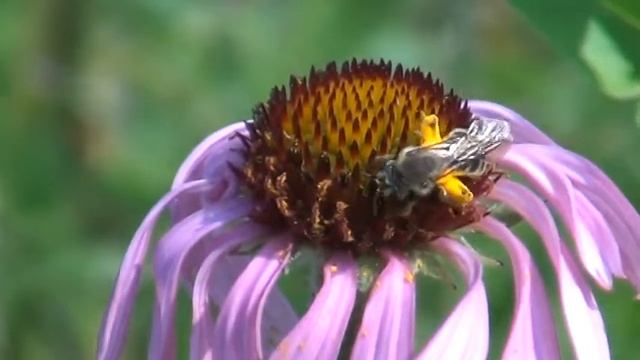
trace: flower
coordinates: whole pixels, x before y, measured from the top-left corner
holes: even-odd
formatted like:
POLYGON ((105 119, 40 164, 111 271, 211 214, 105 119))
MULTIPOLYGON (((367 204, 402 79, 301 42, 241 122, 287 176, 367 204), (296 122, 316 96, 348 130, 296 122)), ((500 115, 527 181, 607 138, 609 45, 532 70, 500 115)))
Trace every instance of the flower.
POLYGON ((321 72, 312 69, 308 78, 291 78, 288 95, 284 87, 274 89, 268 102, 256 106, 253 121, 230 125, 212 134, 193 150, 178 171, 171 190, 148 213, 127 250, 99 336, 98 359, 114 359, 120 356, 154 227, 163 211, 170 209, 173 224, 157 243, 154 260, 156 299, 149 353, 151 359, 175 358, 176 350, 174 328, 176 297, 180 283, 191 291, 193 319, 190 348, 191 358, 256 359, 268 357, 276 359, 303 358, 332 359, 350 354, 352 358, 482 359, 487 357, 489 337, 488 310, 481 257, 460 238, 463 231, 476 230, 496 239, 508 250, 513 270, 516 301, 511 329, 503 354, 504 358, 556 359, 560 357, 556 331, 543 280, 527 249, 505 224, 491 214, 492 204, 504 204, 515 211, 539 233, 556 275, 565 323, 577 358, 609 359, 609 350, 603 321, 585 273, 604 289, 611 289, 613 278, 625 279, 640 293, 640 216, 608 177, 590 161, 559 146, 520 115, 500 105, 484 101, 464 101, 418 69, 404 70, 387 63, 353 61, 338 70, 334 62, 321 72), (395 167, 403 150, 419 148, 438 159, 451 151, 456 134, 470 135, 477 119, 507 122, 511 141, 499 141, 497 150, 475 154, 456 169, 436 174, 433 191, 404 198, 393 192, 400 178, 386 177, 385 167, 398 172, 415 169, 395 167), (465 293, 436 333, 415 352, 416 285, 428 254, 439 254, 458 268, 468 284, 465 293), (310 249, 321 262, 323 281, 306 313, 299 318, 275 284, 300 249, 310 249), (562 239, 547 202, 560 218, 574 240, 579 263, 562 239), (527 182, 527 186, 507 178, 510 173, 520 174, 527 182), (472 174, 470 163, 488 165, 472 174), (434 155, 433 148, 449 143, 445 151, 434 155))

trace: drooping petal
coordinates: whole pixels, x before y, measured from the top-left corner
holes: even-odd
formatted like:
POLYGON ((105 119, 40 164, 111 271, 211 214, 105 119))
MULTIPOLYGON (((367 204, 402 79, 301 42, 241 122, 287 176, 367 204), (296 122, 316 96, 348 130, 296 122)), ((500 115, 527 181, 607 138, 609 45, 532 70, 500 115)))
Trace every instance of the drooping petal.
POLYGON ((174 324, 177 290, 184 271, 184 263, 190 260, 200 262, 207 252, 212 248, 219 247, 225 238, 222 234, 231 223, 247 215, 250 209, 250 204, 246 201, 240 199, 220 204, 207 216, 203 210, 193 213, 172 227, 163 237, 158 244, 155 259, 156 299, 149 353, 152 359, 168 359, 175 358, 175 343, 174 324), (188 259, 194 257, 199 259, 188 259))
POLYGON ((560 161, 571 180, 577 185, 579 189, 587 194, 590 199, 595 196, 602 197, 626 223, 634 234, 635 241, 640 244, 640 215, 626 198, 622 192, 604 172, 589 160, 577 154, 572 153, 564 149, 555 150, 549 153, 551 157, 560 161))
POLYGON ((415 285, 413 272, 410 265, 402 258, 389 253, 388 263, 375 282, 365 308, 363 317, 351 355, 351 359, 408 359, 412 357, 414 345, 415 315, 415 285))
POLYGON ((600 198, 626 222, 633 231, 635 235, 635 239, 640 243, 640 215, 634 208, 621 191, 605 173, 589 160, 579 155, 557 146, 550 147, 532 144, 518 145, 521 150, 537 154, 547 162, 557 165, 556 169, 567 176, 575 186, 591 200, 595 197, 600 198))
POLYGON ((545 134, 519 114, 508 108, 492 102, 480 100, 468 100, 468 106, 472 113, 490 118, 506 120, 510 123, 513 137, 515 143, 533 143, 550 145, 555 144, 552 139, 545 134))
POLYGON ((221 359, 262 359, 261 334, 262 312, 268 296, 289 259, 291 255, 292 247, 291 239, 287 236, 280 236, 268 240, 236 281, 222 307, 220 315, 217 320, 213 337, 214 354, 221 359))
MULTIPOLYGON (((229 269, 229 263, 224 261, 226 253, 238 245, 267 234, 267 228, 256 224, 248 223, 221 236, 220 245, 216 247, 210 252, 202 263, 194 282, 192 295, 193 321, 190 355, 192 360, 213 359, 213 337, 215 326, 214 319, 210 311, 212 304, 210 305, 211 293, 220 289, 226 293, 221 297, 215 305, 219 305, 228 293, 232 285, 231 279, 235 280, 235 277, 223 276, 215 276, 216 274, 225 275, 231 270, 236 274, 240 273, 240 269, 229 269)), ((237 260, 230 264, 238 264, 237 260)))
POLYGON ((186 182, 204 178, 205 163, 209 160, 211 155, 219 155, 222 153, 227 154, 229 149, 240 147, 240 141, 236 138, 232 138, 236 132, 245 133, 245 126, 243 122, 237 122, 220 129, 210 135, 197 145, 192 151, 181 165, 177 172, 173 182, 172 188, 178 187, 182 184, 186 182))
MULTIPOLYGON (((188 180, 206 178, 215 185, 210 192, 196 196, 186 196, 172 204, 172 218, 174 222, 179 220, 203 207, 207 208, 214 207, 217 202, 235 197, 238 193, 239 182, 236 175, 231 170, 229 163, 241 167, 243 160, 240 150, 244 148, 239 136, 248 134, 244 122, 239 122, 227 126, 215 132, 200 143, 185 160, 178 171, 173 183, 173 188, 188 180)), ((267 349, 272 349, 279 339, 273 337, 283 331, 287 332, 297 320, 296 316, 288 301, 279 289, 274 288, 268 298, 269 305, 264 315, 264 328, 278 330, 265 330, 266 334, 273 334, 265 340, 267 349)), ((217 272, 213 275, 216 285, 212 290, 213 301, 218 305, 225 299, 232 284, 248 261, 248 257, 235 256, 223 258, 225 272, 217 272)), ((199 270, 199 266, 186 270, 186 281, 192 285, 195 280, 195 273, 199 270)))
MULTIPOLYGON (((589 189, 584 189, 587 190, 583 193, 598 211, 602 214, 614 235, 620 248, 632 249, 634 247, 637 249, 640 245, 640 218, 637 223, 631 223, 618 211, 604 192, 600 192, 596 193, 595 190, 589 189)), ((631 250, 637 253, 638 250, 631 250)))
MULTIPOLYGON (((239 135, 246 135, 247 131, 244 122, 239 122, 227 126, 215 132, 200 143, 191 153, 183 163, 178 171, 173 183, 173 188, 188 180, 207 178, 216 186, 204 196, 187 196, 172 205, 172 217, 174 221, 178 221, 186 216, 203 207, 209 207, 222 200, 232 198, 237 195, 239 183, 235 174, 231 171, 229 164, 241 165, 243 160, 241 154, 238 150, 243 148, 239 135)), ((273 349, 284 333, 288 332, 298 319, 286 298, 279 289, 275 288, 270 293, 263 323, 264 332, 267 336, 264 346, 269 352, 273 349)), ((249 256, 227 256, 222 259, 224 271, 213 273, 213 281, 217 286, 210 288, 215 305, 221 305, 233 283, 248 262, 249 256)), ((186 281, 192 285, 195 280, 195 275, 199 267, 186 270, 186 281)))
POLYGON ((602 318, 597 304, 588 284, 582 275, 566 246, 561 240, 553 219, 549 211, 542 201, 530 190, 524 186, 505 179, 498 182, 489 196, 508 205, 521 215, 540 235, 554 267, 560 290, 560 296, 566 324, 577 359, 606 359, 610 358, 607 337, 602 318))
POLYGON ((558 165, 557 171, 563 171, 571 181, 586 198, 580 199, 591 215, 591 219, 601 226, 605 225, 613 236, 602 235, 598 237, 601 250, 605 255, 612 271, 617 274, 622 266, 623 277, 628 279, 640 294, 640 263, 636 259, 640 258, 640 215, 611 180, 594 164, 578 155, 557 147, 552 149, 530 145, 526 149, 546 156, 545 160, 558 165))
POLYGON ((591 221, 584 209, 578 209, 576 200, 575 189, 568 178, 551 163, 544 162, 531 154, 536 154, 527 150, 527 144, 513 144, 496 160, 501 167, 517 172, 525 177, 554 207, 565 224, 572 236, 582 263, 586 271, 605 289, 612 289, 612 275, 600 250, 599 242, 605 241, 609 242, 614 239, 600 238, 595 234, 601 234, 598 228, 594 227, 600 224, 591 221))
POLYGON ((238 182, 235 175, 231 172, 228 163, 238 163, 242 161, 240 153, 231 149, 242 149, 241 140, 234 134, 246 132, 243 122, 239 122, 227 126, 211 134, 195 147, 179 168, 172 184, 172 188, 178 187, 185 182, 200 179, 208 179, 217 185, 207 196, 186 196, 172 204, 172 218, 175 223, 203 206, 202 201, 212 202, 233 196, 237 193, 238 182))
POLYGON ((337 358, 355 301, 358 283, 357 276, 357 265, 351 256, 344 253, 340 253, 333 256, 324 266, 324 283, 307 312, 293 329, 281 342, 270 358, 275 359, 301 359, 332 360, 337 358))
POLYGON ((614 236, 598 236, 601 251, 608 257, 607 262, 614 273, 619 270, 621 261, 624 274, 640 293, 640 262, 632 260, 640 257, 640 215, 611 180, 596 166, 586 159, 559 147, 550 148, 536 145, 527 145, 523 150, 534 152, 545 157, 545 161, 556 165, 555 170, 566 174, 578 191, 584 195, 587 199, 580 199, 591 215, 592 220, 601 226, 605 225, 614 236), (604 220, 600 218, 601 214, 604 220))
POLYGON ((622 268, 625 278, 636 288, 636 292, 640 297, 640 260, 640 243, 635 241, 633 232, 628 225, 621 217, 619 217, 605 200, 598 196, 595 196, 590 199, 593 204, 602 214, 609 225, 620 247, 620 256, 622 263, 622 268))
MULTIPOLYGON (((193 315, 194 325, 191 338, 191 359, 209 359, 212 355, 213 343, 211 335, 215 326, 213 317, 207 316, 210 307, 221 307, 235 281, 253 257, 249 255, 228 255, 220 257, 220 252, 211 252, 202 264, 193 283, 193 315)), ((262 344, 265 354, 270 354, 279 342, 293 327, 297 323, 298 319, 289 302, 279 289, 274 288, 268 296, 263 315, 262 328, 263 339, 262 344)), ((262 231, 255 231, 248 227, 248 235, 252 234, 255 239, 262 231)), ((245 233, 245 226, 237 231, 245 233)))
POLYGON ((490 217, 486 217, 472 227, 498 240, 503 244, 510 256, 514 275, 515 289, 516 293, 514 315, 510 332, 502 357, 504 359, 519 359, 526 360, 547 359, 551 360, 560 358, 559 347, 552 314, 542 278, 527 249, 506 226, 495 219, 490 217))
POLYGON ((155 225, 160 215, 172 201, 188 193, 208 190, 211 185, 206 181, 200 180, 185 183, 164 196, 149 212, 136 232, 128 248, 122 264, 115 284, 110 303, 103 319, 98 342, 97 358, 101 360, 117 359, 120 355, 124 344, 131 312, 134 304, 147 251, 155 225))
POLYGON ((614 233, 602 214, 587 197, 584 193, 577 191, 574 193, 576 204, 576 210, 582 221, 588 224, 587 228, 591 231, 598 247, 599 252, 608 268, 614 276, 624 278, 622 267, 622 262, 620 254, 620 249, 613 234, 614 233))
POLYGON ((613 251, 603 252, 606 261, 612 273, 619 277, 626 277, 633 285, 640 294, 640 264, 632 259, 637 259, 640 252, 640 216, 618 188, 594 163, 578 154, 573 153, 559 146, 527 120, 512 110, 498 104, 479 100, 472 100, 468 102, 471 112, 484 116, 503 119, 510 122, 514 136, 515 143, 540 144, 529 147, 531 152, 536 154, 547 153, 545 161, 556 162, 563 165, 565 172, 579 191, 584 193, 590 203, 594 204, 604 217, 617 242, 607 242, 607 237, 598 243, 601 247, 612 248, 617 245, 620 249, 620 255, 613 251), (624 276, 620 275, 620 261, 624 276))
POLYGON ((278 291, 272 291, 267 300, 264 312, 261 331, 263 351, 265 355, 273 353, 282 340, 293 328, 299 319, 292 308, 288 300, 278 288, 278 291))
POLYGON ((481 360, 486 359, 489 345, 489 324, 486 291, 482 279, 482 265, 472 252, 456 241, 446 238, 441 238, 433 242, 433 248, 445 255, 460 268, 468 284, 468 288, 466 293, 448 317, 418 356, 418 360, 433 359, 472 360, 481 360))

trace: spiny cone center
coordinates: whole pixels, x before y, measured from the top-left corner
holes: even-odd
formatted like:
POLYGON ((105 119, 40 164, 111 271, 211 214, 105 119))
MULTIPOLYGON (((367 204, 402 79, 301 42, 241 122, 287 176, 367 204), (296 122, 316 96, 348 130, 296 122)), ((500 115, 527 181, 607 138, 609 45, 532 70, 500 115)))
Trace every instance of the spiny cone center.
MULTIPOLYGON (((473 203, 456 206, 444 202, 435 194, 417 198, 409 213, 401 200, 381 196, 376 176, 381 167, 380 156, 397 154, 403 147, 420 145, 422 116, 437 115, 441 136, 445 136, 454 128, 465 128, 469 126, 471 114, 461 99, 451 92, 445 94, 443 85, 417 69, 404 70, 400 64, 393 70, 390 62, 353 61, 343 63, 339 71, 335 63, 331 63, 322 71, 311 70, 308 78, 291 77, 288 94, 284 87, 274 88, 268 101, 254 108, 254 121, 247 124, 249 135, 244 139, 247 164, 239 171, 243 181, 256 199, 254 218, 272 225, 290 228, 301 242, 327 248, 347 248, 359 255, 387 249, 409 250, 482 217, 485 212, 473 203)), ((475 196, 484 193, 493 185, 488 176, 480 179, 462 179, 475 196)))

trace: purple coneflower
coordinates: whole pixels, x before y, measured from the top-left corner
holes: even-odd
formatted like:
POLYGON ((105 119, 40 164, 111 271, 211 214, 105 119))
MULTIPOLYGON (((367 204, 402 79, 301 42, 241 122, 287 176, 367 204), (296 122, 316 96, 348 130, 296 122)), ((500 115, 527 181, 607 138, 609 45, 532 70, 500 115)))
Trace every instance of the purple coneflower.
POLYGON ((171 190, 151 210, 136 233, 125 256, 101 330, 98 349, 98 359, 116 359, 121 354, 142 271, 155 226, 164 209, 171 210, 172 226, 156 244, 154 262, 156 298, 148 357, 156 360, 176 357, 174 326, 177 290, 183 285, 191 292, 193 319, 190 348, 191 359, 333 359, 348 356, 354 359, 485 359, 488 353, 489 321, 481 258, 460 235, 465 231, 483 232, 498 241, 508 250, 514 274, 515 302, 513 321, 502 357, 509 359, 558 359, 560 355, 554 322, 542 278, 524 244, 490 211, 495 204, 504 204, 519 214, 539 233, 556 275, 565 324, 577 359, 608 359, 609 350, 603 321, 585 273, 604 289, 611 289, 614 278, 626 279, 640 292, 640 216, 610 179, 590 161, 559 146, 520 115, 500 105, 483 101, 464 101, 418 69, 404 70, 399 64, 393 71, 391 64, 353 61, 337 69, 334 62, 321 71, 312 70, 307 79, 292 77, 289 90, 275 87, 268 101, 255 107, 252 121, 227 126, 205 139, 180 167, 171 190), (464 171, 442 172, 431 192, 404 198, 382 193, 379 175, 387 157, 396 158, 403 149, 436 145, 457 131, 464 133, 478 117, 509 122, 511 140, 476 158, 492 166, 472 175, 464 171), (416 284, 433 254, 451 261, 467 282, 466 292, 431 339, 415 339, 416 284), (305 315, 296 315, 276 285, 280 275, 302 249, 310 249, 321 262, 323 279, 305 315), (561 238, 550 205, 573 238, 579 262, 561 238), (523 176, 527 186, 509 179, 510 172, 523 176), (374 278, 367 283, 365 273, 374 278))

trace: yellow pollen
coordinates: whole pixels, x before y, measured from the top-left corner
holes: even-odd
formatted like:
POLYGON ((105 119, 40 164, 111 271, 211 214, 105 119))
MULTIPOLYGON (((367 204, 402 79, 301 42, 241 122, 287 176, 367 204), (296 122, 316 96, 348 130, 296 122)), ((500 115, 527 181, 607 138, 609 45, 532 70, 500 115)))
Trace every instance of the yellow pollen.
POLYGON ((286 339, 284 339, 280 344, 277 349, 277 351, 279 354, 280 358, 284 359, 288 359, 289 357, 290 345, 286 339))
MULTIPOLYGON (((470 203, 474 198, 473 194, 467 187, 458 177, 466 174, 462 172, 449 172, 436 181, 442 199, 452 205, 461 206, 470 203)), ((436 114, 427 115, 422 111, 420 115, 422 120, 421 130, 422 146, 431 146, 440 143, 444 140, 441 135, 439 126, 440 120, 436 114)))
POLYGON ((404 277, 405 281, 409 283, 413 283, 414 281, 414 274, 412 272, 407 270, 405 273, 404 277))
POLYGON ((421 125, 421 140, 422 138, 421 146, 428 146, 433 145, 439 143, 443 140, 441 135, 439 126, 440 120, 438 116, 434 114, 428 115, 421 111, 420 115, 422 124, 421 125))
POLYGON ((442 199, 454 205, 464 205, 470 203, 474 198, 473 194, 455 174, 448 174, 437 180, 437 183, 442 199))
POLYGON ((381 283, 379 281, 379 279, 377 282, 376 280, 372 289, 372 292, 377 291, 381 287, 381 283))

